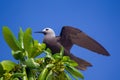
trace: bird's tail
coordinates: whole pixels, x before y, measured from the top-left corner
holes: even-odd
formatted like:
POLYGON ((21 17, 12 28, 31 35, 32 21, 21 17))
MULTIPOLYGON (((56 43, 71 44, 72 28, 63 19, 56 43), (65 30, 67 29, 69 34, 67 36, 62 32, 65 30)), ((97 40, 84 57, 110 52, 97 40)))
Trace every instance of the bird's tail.
POLYGON ((78 64, 77 68, 81 70, 86 70, 88 66, 89 67, 92 66, 90 63, 84 60, 77 57, 72 54, 68 54, 66 55, 71 57, 70 58, 78 63, 78 64))

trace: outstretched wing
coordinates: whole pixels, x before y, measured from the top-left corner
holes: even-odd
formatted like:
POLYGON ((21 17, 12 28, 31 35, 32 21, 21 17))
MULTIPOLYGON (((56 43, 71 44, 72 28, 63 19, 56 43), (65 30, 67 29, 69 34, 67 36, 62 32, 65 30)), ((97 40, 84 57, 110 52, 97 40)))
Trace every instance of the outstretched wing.
POLYGON ((62 29, 61 33, 60 34, 61 39, 60 37, 60 43, 66 48, 64 49, 70 50, 73 45, 74 44, 75 44, 82 47, 97 53, 102 54, 108 56, 110 55, 105 48, 96 41, 90 37, 80 30, 79 29, 68 26, 64 26, 62 29))

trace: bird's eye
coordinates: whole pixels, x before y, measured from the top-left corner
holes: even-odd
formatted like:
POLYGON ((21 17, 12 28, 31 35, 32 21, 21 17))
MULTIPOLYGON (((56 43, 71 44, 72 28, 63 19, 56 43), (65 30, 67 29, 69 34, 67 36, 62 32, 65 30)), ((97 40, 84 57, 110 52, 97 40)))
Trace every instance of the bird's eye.
POLYGON ((47 32, 49 29, 46 29, 47 32))

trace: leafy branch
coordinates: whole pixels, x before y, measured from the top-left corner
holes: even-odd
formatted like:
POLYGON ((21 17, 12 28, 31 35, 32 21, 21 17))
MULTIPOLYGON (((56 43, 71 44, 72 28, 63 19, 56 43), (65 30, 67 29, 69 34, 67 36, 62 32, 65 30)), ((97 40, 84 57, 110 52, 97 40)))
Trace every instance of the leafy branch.
POLYGON ((5 60, 1 62, 0 63, 0 80, 72 80, 72 78, 75 78, 76 80, 80 79, 84 79, 84 78, 81 72, 75 68, 78 64, 75 61, 71 60, 69 56, 64 56, 64 50, 62 47, 60 53, 52 54, 52 52, 48 47, 46 50, 46 46, 44 43, 40 43, 36 40, 33 39, 31 33, 32 35, 32 31, 31 28, 27 28, 26 31, 23 31, 20 27, 20 30, 18 34, 18 39, 17 39, 8 27, 4 26, 3 29, 3 35, 6 42, 9 46, 11 48, 12 52, 11 52, 13 56, 19 63, 15 63, 9 60, 5 60), (44 57, 40 57, 41 54, 45 54, 45 56, 44 57))

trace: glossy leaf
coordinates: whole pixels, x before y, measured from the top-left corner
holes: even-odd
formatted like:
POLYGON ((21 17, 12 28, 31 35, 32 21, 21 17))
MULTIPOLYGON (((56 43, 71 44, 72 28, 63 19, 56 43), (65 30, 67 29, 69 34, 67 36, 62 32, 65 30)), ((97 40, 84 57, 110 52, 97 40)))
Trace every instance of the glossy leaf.
POLYGON ((78 66, 78 63, 73 60, 71 60, 69 56, 63 56, 62 61, 71 66, 78 66))
POLYGON ((23 67, 22 70, 22 71, 25 76, 23 76, 23 80, 28 80, 26 69, 26 65, 21 66, 23 67))
POLYGON ((69 60, 68 63, 70 66, 74 66, 74 67, 78 66, 78 63, 73 60, 69 60))
POLYGON ((1 64, 3 68, 3 70, 5 70, 7 72, 11 71, 16 65, 17 64, 13 62, 8 60, 5 60, 1 62, 1 64))
POLYGON ((14 78, 11 80, 19 80, 19 78, 14 78))
POLYGON ((67 79, 68 80, 72 80, 68 74, 69 73, 65 73, 65 75, 67 79))
POLYGON ((49 74, 49 70, 55 65, 53 64, 47 64, 49 65, 45 65, 47 66, 43 69, 38 78, 38 80, 46 80, 47 75, 49 74))
POLYGON ((62 57, 64 53, 64 48, 62 47, 61 46, 60 55, 62 57))
POLYGON ((32 33, 30 28, 29 28, 25 31, 23 39, 24 46, 24 48, 29 54, 31 52, 32 46, 33 45, 32 42, 32 36, 31 35, 32 33))
POLYGON ((46 78, 46 80, 52 80, 53 75, 53 71, 51 70, 50 70, 46 78))
POLYGON ((0 80, 4 80, 3 77, 0 77, 0 80))
POLYGON ((62 61, 64 62, 68 62, 70 59, 70 57, 68 56, 63 56, 62 61))
POLYGON ((70 74, 76 77, 80 77, 78 78, 84 79, 84 77, 81 72, 78 72, 80 71, 75 68, 71 66, 66 66, 66 70, 70 73, 72 73, 70 74))
POLYGON ((52 55, 51 51, 48 47, 45 51, 44 49, 44 53, 46 53, 46 57, 50 58, 50 59, 54 60, 53 56, 52 55))
MULTIPOLYGON (((46 48, 46 44, 44 43, 41 44, 42 50, 45 50, 46 48)), ((40 43, 39 42, 39 44, 40 44, 40 43)))
POLYGON ((53 64, 49 64, 45 67, 47 68, 51 68, 55 65, 53 64))
POLYGON ((13 57, 17 60, 23 60, 24 58, 24 53, 21 51, 12 51, 12 53, 13 57))
POLYGON ((52 51, 48 48, 44 51, 47 51, 51 56, 52 54, 51 55, 52 51))
POLYGON ((20 30, 18 34, 18 40, 22 48, 24 48, 23 43, 23 39, 24 33, 21 27, 20 30))
POLYGON ((44 43, 40 44, 40 43, 37 42, 39 41, 34 40, 34 43, 32 49, 30 54, 29 52, 29 57, 32 58, 34 58, 38 56, 45 50, 46 46, 44 43))
POLYGON ((39 64, 35 62, 33 58, 28 58, 25 63, 26 63, 27 67, 32 68, 38 68, 40 65, 39 64))
POLYGON ((11 73, 6 72, 4 75, 3 80, 10 80, 10 79, 12 75, 11 73))
POLYGON ((17 51, 17 50, 21 50, 20 44, 19 43, 13 34, 8 27, 3 27, 3 35, 5 40, 12 50, 17 51))
POLYGON ((57 53, 52 56, 57 60, 58 58, 59 60, 62 59, 62 56, 60 56, 60 53, 57 53))
POLYGON ((47 67, 45 68, 44 68, 42 72, 40 74, 38 78, 38 80, 46 80, 46 76, 48 75, 48 71, 49 71, 47 67))

